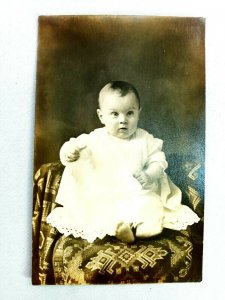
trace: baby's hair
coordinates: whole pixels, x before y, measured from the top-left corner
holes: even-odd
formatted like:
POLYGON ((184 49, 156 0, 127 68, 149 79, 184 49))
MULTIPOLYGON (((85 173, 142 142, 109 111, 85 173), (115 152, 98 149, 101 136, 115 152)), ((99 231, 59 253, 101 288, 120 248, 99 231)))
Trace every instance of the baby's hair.
POLYGON ((138 92, 135 87, 131 84, 127 82, 123 81, 111 81, 103 87, 100 91, 98 100, 99 106, 100 108, 100 98, 102 93, 112 91, 117 91, 120 95, 121 97, 125 96, 129 93, 134 93, 137 99, 138 105, 140 109, 140 98, 138 92))

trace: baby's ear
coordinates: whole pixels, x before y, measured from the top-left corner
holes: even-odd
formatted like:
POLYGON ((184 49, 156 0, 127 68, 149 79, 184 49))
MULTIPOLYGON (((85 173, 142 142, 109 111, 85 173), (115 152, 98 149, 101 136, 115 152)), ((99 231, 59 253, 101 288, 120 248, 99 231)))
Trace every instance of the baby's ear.
POLYGON ((102 114, 101 109, 97 109, 97 114, 101 123, 104 124, 103 119, 103 118, 102 114))

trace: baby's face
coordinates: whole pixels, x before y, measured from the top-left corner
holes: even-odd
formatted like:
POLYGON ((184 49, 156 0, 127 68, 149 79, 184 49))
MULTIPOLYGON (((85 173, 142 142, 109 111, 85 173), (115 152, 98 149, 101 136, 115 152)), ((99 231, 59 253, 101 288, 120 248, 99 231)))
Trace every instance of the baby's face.
POLYGON ((100 107, 97 111, 99 118, 102 124, 104 124, 109 134, 119 138, 126 139, 128 138, 136 131, 138 123, 140 111, 137 98, 134 93, 129 93, 125 96, 121 96, 117 91, 105 93, 101 96, 100 103, 100 107))

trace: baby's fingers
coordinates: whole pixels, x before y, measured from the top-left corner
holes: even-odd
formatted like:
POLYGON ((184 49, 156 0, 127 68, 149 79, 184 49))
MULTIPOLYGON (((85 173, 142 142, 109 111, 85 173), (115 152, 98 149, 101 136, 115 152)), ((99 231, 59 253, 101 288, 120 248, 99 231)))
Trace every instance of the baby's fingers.
POLYGON ((144 182, 144 181, 141 175, 134 175, 134 176, 142 185, 144 182))
POLYGON ((68 155, 67 156, 67 161, 71 162, 77 160, 79 157, 79 152, 75 152, 75 153, 68 155))
POLYGON ((80 151, 86 148, 87 146, 86 145, 78 148, 79 150, 80 151))
POLYGON ((139 181, 142 185, 146 183, 144 179, 142 178, 140 178, 139 181))

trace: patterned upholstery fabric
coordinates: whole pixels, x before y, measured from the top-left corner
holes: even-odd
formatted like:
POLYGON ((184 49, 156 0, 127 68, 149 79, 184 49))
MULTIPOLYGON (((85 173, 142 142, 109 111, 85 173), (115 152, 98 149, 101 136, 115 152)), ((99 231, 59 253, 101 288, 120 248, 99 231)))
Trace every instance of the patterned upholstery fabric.
POLYGON ((32 230, 33 240, 32 238, 33 246, 32 269, 32 284, 55 284, 53 268, 52 263, 52 258, 54 246, 57 240, 61 235, 56 229, 50 226, 46 222, 46 216, 58 205, 55 203, 55 199, 58 189, 64 167, 58 162, 44 165, 39 169, 35 175, 34 179, 33 194, 33 215, 32 224, 33 232, 32 230))
MULTIPOLYGON (((59 162, 44 165, 38 170, 34 177, 33 200, 33 236, 32 283, 36 285, 55 284, 81 284, 104 283, 136 283, 200 281, 201 277, 202 245, 202 223, 194 225, 184 231, 174 231, 165 229, 160 236, 143 240, 139 240, 132 244, 128 245, 117 240, 116 238, 107 236, 102 240, 97 240, 93 243, 89 243, 85 240, 66 237, 60 234, 57 230, 46 223, 46 217, 57 205, 55 200, 64 167, 59 162)), ((203 217, 203 208, 202 201, 195 184, 195 180, 198 178, 196 164, 195 162, 189 164, 186 162, 182 171, 188 179, 180 183, 180 188, 183 188, 186 203, 197 212, 200 217, 203 217)))
POLYGON ((188 231, 178 232, 172 231, 165 233, 154 239, 140 240, 130 245, 118 241, 109 236, 103 240, 99 240, 91 244, 82 240, 62 236, 57 243, 54 251, 53 260, 56 284, 79 284, 102 283, 137 283, 186 281, 188 277, 192 262, 192 253, 193 245, 189 238, 188 231))

